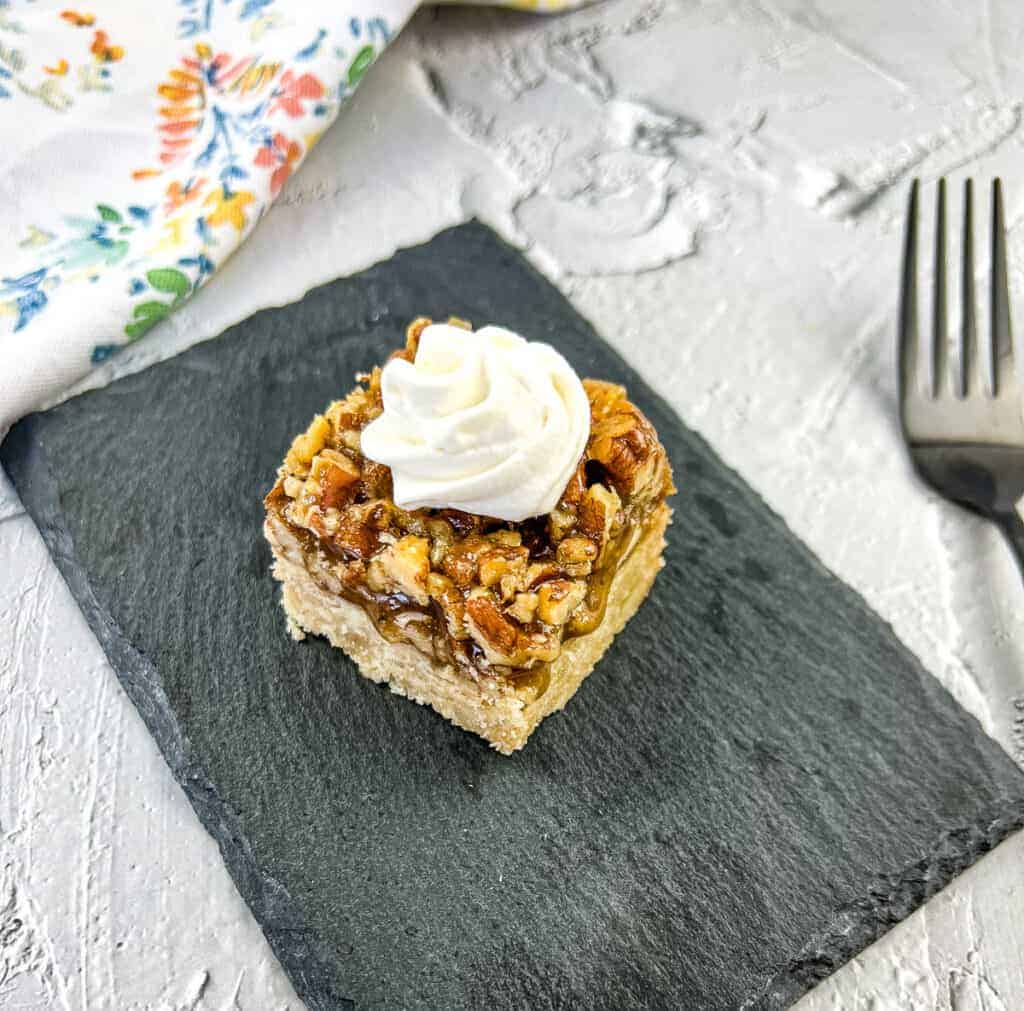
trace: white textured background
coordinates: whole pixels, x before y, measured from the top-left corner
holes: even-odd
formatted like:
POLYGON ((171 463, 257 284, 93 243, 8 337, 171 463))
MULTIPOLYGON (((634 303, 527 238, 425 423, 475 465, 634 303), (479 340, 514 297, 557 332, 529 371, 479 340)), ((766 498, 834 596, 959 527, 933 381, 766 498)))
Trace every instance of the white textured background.
MULTIPOLYGON (((765 496, 832 569, 859 589, 928 667, 1019 761, 1024 760, 1024 586, 994 531, 925 491, 913 480, 897 437, 892 351, 901 206, 909 177, 1006 177, 1016 308, 1024 287, 1024 191, 1020 94, 1024 83, 1024 6, 1017 0, 819 0, 619 0, 555 19, 486 11, 423 11, 380 63, 248 244, 196 300, 91 380, 98 383, 217 333, 259 307, 293 300, 314 284, 353 271, 475 215, 524 249, 698 431, 765 496)), ((301 1008, 205 834, 160 759, 8 485, 0 485, 0 1007, 7 1009, 219 1011, 301 1008)), ((954 1011, 1013 1011, 1024 1006, 1022 842, 1018 835, 800 1003, 801 1010, 933 1008, 954 1011)))

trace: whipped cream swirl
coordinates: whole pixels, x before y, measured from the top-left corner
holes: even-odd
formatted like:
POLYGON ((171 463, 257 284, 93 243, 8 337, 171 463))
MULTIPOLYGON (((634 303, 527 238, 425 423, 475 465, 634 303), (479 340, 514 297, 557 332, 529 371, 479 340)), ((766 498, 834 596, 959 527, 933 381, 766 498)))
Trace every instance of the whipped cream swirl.
POLYGON ((402 508, 452 508, 514 522, 553 511, 585 449, 590 429, 590 405, 581 381, 566 360, 547 343, 529 342, 507 329, 489 325, 473 333, 448 324, 431 324, 420 335, 415 362, 395 358, 384 367, 381 380, 384 412, 363 430, 360 444, 365 457, 392 468, 395 503, 402 508))

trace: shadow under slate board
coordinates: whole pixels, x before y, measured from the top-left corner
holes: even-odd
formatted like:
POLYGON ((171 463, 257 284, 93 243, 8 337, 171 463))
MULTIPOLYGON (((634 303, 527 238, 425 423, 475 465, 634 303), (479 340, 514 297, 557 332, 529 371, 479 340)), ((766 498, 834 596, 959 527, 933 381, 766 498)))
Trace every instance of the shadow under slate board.
POLYGON ((16 425, 0 455, 128 694, 141 713, 308 1008, 680 1009, 784 1006, 884 932, 1024 820, 1024 776, 923 668, 859 596, 825 570, 756 494, 606 345, 548 282, 483 226, 470 223, 355 276, 317 288, 296 304, 259 313, 212 342, 16 425), (671 455, 679 487, 666 562, 651 596, 568 707, 544 722, 523 752, 506 759, 434 714, 356 676, 351 662, 321 641, 289 639, 261 533, 262 499, 294 433, 402 340, 405 323, 420 313, 504 324, 559 348, 581 374, 623 382, 655 423, 671 455))

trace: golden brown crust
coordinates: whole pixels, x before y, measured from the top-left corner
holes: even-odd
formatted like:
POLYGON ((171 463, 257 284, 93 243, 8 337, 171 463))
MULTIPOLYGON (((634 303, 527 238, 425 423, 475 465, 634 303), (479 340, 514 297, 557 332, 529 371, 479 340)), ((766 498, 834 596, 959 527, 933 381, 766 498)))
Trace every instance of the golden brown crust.
MULTIPOLYGON (((402 510, 393 503, 390 470, 360 455, 361 430, 382 412, 379 368, 360 377, 360 386, 313 419, 308 429, 294 440, 266 502, 267 512, 287 524, 304 547, 307 572, 324 588, 364 608, 381 634, 391 641, 407 638, 476 681, 485 676, 517 680, 555 661, 571 638, 590 632, 601 624, 612 578, 627 545, 673 490, 670 465, 654 430, 620 385, 585 379, 584 384, 591 406, 591 432, 587 447, 555 510, 548 516, 513 524, 451 510, 402 510)), ((413 360, 422 331, 431 321, 423 317, 409 325, 406 346, 395 354, 413 360)))

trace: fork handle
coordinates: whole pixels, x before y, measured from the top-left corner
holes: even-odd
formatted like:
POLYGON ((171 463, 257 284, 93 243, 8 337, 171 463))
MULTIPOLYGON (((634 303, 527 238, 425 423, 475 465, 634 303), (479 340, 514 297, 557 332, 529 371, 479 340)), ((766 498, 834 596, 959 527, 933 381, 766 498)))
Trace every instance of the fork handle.
POLYGON ((1017 560, 1022 576, 1024 576, 1024 521, 1015 509, 1008 512, 1001 512, 996 516, 996 520, 1017 560))

